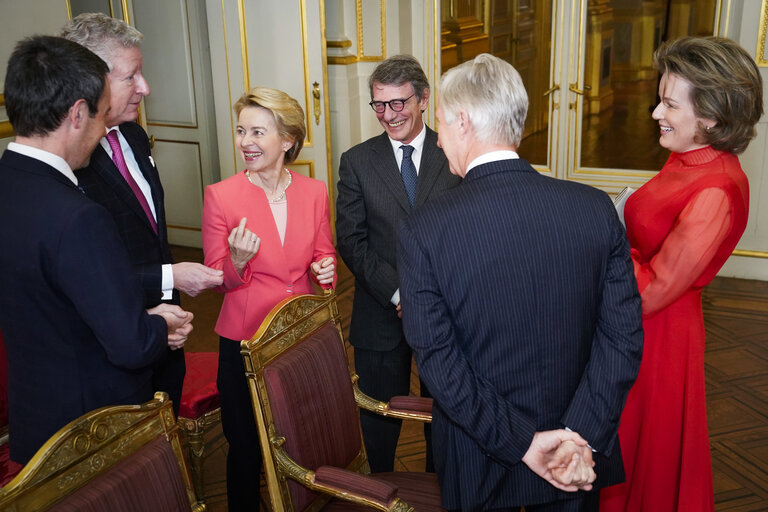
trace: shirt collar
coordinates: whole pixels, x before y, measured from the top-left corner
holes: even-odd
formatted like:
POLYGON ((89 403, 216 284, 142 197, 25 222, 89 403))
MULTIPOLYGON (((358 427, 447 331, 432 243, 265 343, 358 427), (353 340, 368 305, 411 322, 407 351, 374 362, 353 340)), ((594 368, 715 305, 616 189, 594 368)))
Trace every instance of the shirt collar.
MULTIPOLYGON (((426 136, 426 124, 422 123, 422 128, 418 135, 409 143, 407 145, 414 147, 414 152, 419 153, 422 151, 426 136)), ((404 143, 400 141, 392 139, 388 136, 390 142, 392 146, 394 152, 396 155, 399 149, 404 143)))
POLYGON ((50 152, 31 146, 14 142, 10 142, 7 149, 15 152, 43 162, 54 168, 65 176, 77 186, 78 181, 74 173, 68 163, 60 156, 50 152))
POLYGON ((475 158, 467 167, 465 174, 469 172, 473 168, 483 164, 504 160, 514 159, 518 159, 519 155, 515 151, 509 150, 499 150, 486 153, 475 158))

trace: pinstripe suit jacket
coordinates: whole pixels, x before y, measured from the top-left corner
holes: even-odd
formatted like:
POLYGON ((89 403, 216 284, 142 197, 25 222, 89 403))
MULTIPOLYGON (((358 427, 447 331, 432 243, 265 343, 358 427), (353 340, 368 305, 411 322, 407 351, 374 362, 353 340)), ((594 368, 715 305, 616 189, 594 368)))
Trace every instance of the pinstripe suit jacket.
MULTIPOLYGON (((164 204, 164 194, 158 171, 150 159, 150 147, 146 132, 137 123, 130 122, 120 125, 120 130, 133 150, 136 160, 143 175, 150 185, 158 229, 157 235, 153 230, 145 213, 133 192, 105 150, 98 144, 87 167, 75 171, 79 183, 90 198, 104 206, 114 218, 136 273, 141 280, 145 293, 145 302, 147 307, 153 307, 161 302, 162 292, 161 286, 162 276, 161 265, 173 263, 168 243, 164 204)), ((178 291, 174 290, 173 303, 179 304, 178 291)))
POLYGON ((617 432, 621 409, 639 368, 642 349, 641 307, 625 233, 607 195, 589 186, 541 176, 525 160, 506 160, 477 166, 467 174, 462 184, 429 204, 404 221, 399 234, 399 259, 401 298, 406 339, 413 348, 421 376, 436 399, 433 427, 436 466, 446 509, 482 510, 555 501, 568 496, 533 473, 521 461, 536 431, 568 427, 582 435, 596 451, 597 488, 623 480, 617 432))
MULTIPOLYGON (((385 132, 347 150, 340 158, 336 228, 338 253, 355 277, 355 291, 350 330, 350 341, 353 346, 371 350, 393 350, 402 339, 402 324, 390 300, 398 286, 396 259, 396 230, 401 220, 408 217, 412 211, 391 144, 385 132)), ((437 147, 437 135, 428 126, 420 166, 414 209, 459 183, 460 179, 451 174, 443 151, 437 147)))

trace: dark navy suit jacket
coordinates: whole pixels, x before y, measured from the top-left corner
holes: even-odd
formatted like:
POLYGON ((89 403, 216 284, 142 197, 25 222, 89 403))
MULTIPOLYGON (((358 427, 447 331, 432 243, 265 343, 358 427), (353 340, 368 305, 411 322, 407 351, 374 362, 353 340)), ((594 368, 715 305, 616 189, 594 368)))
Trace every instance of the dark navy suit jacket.
POLYGON ((413 347, 420 374, 435 397, 433 428, 434 457, 446 509, 483 510, 556 501, 573 495, 558 490, 529 470, 521 460, 530 445, 534 432, 568 427, 582 435, 596 451, 596 489, 624 479, 617 433, 621 409, 639 368, 642 349, 641 305, 625 233, 607 194, 582 184, 544 177, 523 160, 507 160, 481 165, 471 170, 459 186, 426 205, 404 222, 398 238, 401 299, 406 340, 413 347))
POLYGON ((163 317, 147 315, 144 309, 144 295, 123 247, 113 220, 105 209, 88 198, 60 172, 41 161, 7 150, 0 160, 0 238, 3 242, 0 258, 0 328, 5 340, 9 363, 9 427, 11 460, 24 464, 48 438, 68 422, 91 410, 106 405, 139 403, 153 398, 150 367, 167 349, 167 328, 163 317))
MULTIPOLYGON (((130 122, 120 125, 120 131, 130 145, 143 176, 150 185, 158 229, 156 234, 135 195, 103 147, 97 146, 87 167, 74 171, 87 196, 105 207, 114 219, 132 262, 145 290, 145 307, 153 307, 161 303, 162 291, 162 280, 161 265, 173 263, 168 241, 164 204, 164 193, 158 171, 150 159, 150 147, 146 132, 137 123, 130 122)), ((179 304, 178 291, 174 291, 174 298, 171 302, 179 304)))

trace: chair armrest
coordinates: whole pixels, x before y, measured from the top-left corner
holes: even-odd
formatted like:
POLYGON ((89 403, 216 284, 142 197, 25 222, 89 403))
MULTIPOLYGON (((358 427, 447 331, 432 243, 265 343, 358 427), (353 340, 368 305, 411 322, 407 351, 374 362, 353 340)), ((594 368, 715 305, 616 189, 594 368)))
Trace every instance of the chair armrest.
POLYGON ((412 396, 402 396, 394 397, 388 402, 384 402, 377 400, 362 392, 357 385, 357 381, 359 377, 356 374, 352 376, 354 396, 359 407, 383 416, 424 422, 429 424, 432 419, 432 407, 433 401, 431 398, 427 398, 412 396))
POLYGON ((314 484, 353 495, 357 498, 362 498, 377 503, 383 507, 388 508, 390 503, 395 499, 398 488, 390 483, 377 480, 365 475, 344 469, 331 466, 321 466, 315 471, 314 484))

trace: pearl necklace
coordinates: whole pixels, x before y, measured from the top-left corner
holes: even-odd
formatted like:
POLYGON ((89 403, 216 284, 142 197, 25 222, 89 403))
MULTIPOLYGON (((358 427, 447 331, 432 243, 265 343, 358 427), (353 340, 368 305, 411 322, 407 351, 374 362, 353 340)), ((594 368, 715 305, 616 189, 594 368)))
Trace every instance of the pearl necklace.
MULTIPOLYGON (((279 196, 275 198, 271 199, 268 198, 268 202, 273 203, 277 203, 285 199, 286 193, 287 188, 291 185, 292 181, 292 174, 285 167, 284 170, 288 176, 288 181, 279 196)), ((261 187, 255 183, 251 178, 249 170, 246 170, 245 174, 249 182, 253 185, 261 187)))

